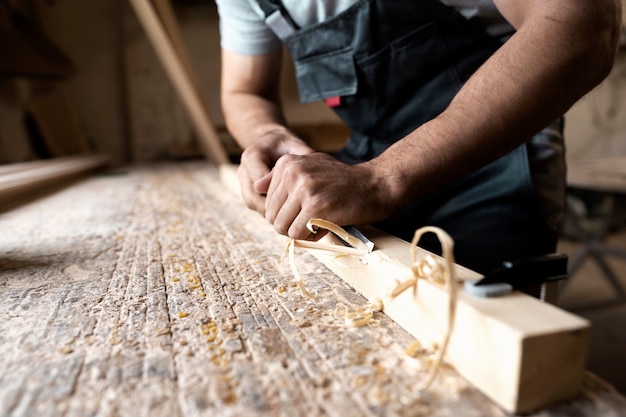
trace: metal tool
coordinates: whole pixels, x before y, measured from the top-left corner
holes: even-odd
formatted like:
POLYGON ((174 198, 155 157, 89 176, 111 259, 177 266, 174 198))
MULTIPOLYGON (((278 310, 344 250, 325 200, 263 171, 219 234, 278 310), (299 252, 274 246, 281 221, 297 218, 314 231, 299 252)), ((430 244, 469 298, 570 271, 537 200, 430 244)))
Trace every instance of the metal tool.
POLYGON ((568 259, 567 255, 561 254, 550 254, 548 255, 528 258, 511 262, 507 261, 502 263, 502 266, 498 268, 480 280, 472 281, 465 281, 464 286, 465 291, 470 294, 479 297, 494 297, 510 293, 515 290, 562 280, 567 278, 567 263, 568 259))
MULTIPOLYGON (((355 227, 353 226, 345 226, 344 229, 347 232, 351 235, 363 242, 370 252, 372 252, 374 248, 374 242, 371 241, 362 233, 355 227)), ((344 244, 348 244, 340 238, 338 239, 342 240, 344 244)))

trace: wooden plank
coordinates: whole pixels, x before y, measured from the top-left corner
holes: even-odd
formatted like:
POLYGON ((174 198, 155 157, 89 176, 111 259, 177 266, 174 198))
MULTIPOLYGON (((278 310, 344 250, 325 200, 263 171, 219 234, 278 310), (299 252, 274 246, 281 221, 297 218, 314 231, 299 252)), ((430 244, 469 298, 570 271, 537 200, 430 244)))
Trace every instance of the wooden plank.
MULTIPOLYGON (((147 416, 156 417, 313 415, 318 416, 419 416, 509 417, 450 367, 445 367, 428 392, 416 392, 415 386, 425 373, 426 365, 404 353, 414 338, 386 315, 378 312, 369 326, 348 328, 332 316, 338 302, 358 307, 367 301, 306 251, 298 252, 299 270, 307 286, 318 291, 316 300, 304 299, 293 284, 288 265, 280 259, 286 242, 261 216, 247 209, 219 183, 217 167, 198 161, 183 164, 135 167, 118 175, 93 177, 13 211, 0 215, 0 388, 0 415, 15 416, 147 416)), ((535 417, 620 416, 626 408, 625 398, 597 379, 586 374, 581 396, 530 415, 535 417)))
POLYGON ((6 203, 18 197, 40 189, 46 186, 58 183, 62 181, 94 170, 103 167, 108 161, 107 157, 100 155, 83 155, 79 156, 64 157, 35 161, 28 163, 13 164, 5 167, 0 167, 0 204, 6 203))
POLYGON ((183 35, 170 0, 150 0, 159 19, 163 26, 164 30, 171 42, 173 48, 176 53, 185 72, 195 92, 202 100, 200 84, 190 55, 186 47, 183 35))
POLYGON ((50 164, 50 160, 42 159, 30 161, 27 162, 11 163, 0 165, 0 177, 5 175, 11 173, 22 171, 26 171, 32 169, 36 167, 42 167, 50 164))
MULTIPOLYGON (((144 29, 182 101, 196 129, 205 152, 209 158, 219 165, 229 163, 229 159, 220 142, 219 137, 201 97, 198 91, 194 88, 193 79, 188 73, 162 24, 149 0, 129 0, 144 29)), ((169 19, 170 25, 175 19, 169 19)), ((167 11, 161 8, 161 12, 167 11)))
MULTIPOLYGON (((501 297, 485 299, 474 297, 459 289, 454 328, 446 358, 459 372, 495 402, 510 412, 525 413, 574 396, 580 393, 587 351, 589 323, 585 320, 522 293, 515 293, 501 297)), ((339 257, 329 252, 310 250, 316 257, 368 299, 379 297, 383 299, 384 312, 424 344, 441 343, 442 329, 446 329, 448 296, 444 289, 429 281, 421 280, 417 292, 406 291, 393 300, 389 295, 398 281, 403 281, 411 277, 410 244, 370 227, 362 230, 376 245, 377 249, 367 257, 367 265, 354 257, 339 257)), ((476 278, 480 275, 459 266, 457 273, 460 279, 476 278)), ((420 250, 421 256, 425 256, 426 251, 420 250)))

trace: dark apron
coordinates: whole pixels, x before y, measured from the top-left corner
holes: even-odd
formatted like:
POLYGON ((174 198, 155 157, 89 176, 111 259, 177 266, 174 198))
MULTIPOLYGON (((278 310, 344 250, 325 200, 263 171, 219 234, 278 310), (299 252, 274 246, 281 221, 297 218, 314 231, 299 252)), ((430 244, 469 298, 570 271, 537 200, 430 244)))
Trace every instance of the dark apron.
MULTIPOLYGON (((436 0, 361 0, 340 14, 325 21, 298 29, 278 0, 259 0, 269 25, 282 40, 294 60, 301 101, 305 103, 320 100, 334 103, 333 109, 351 129, 351 136, 345 148, 336 156, 349 164, 373 159, 391 144, 438 115, 446 108, 463 84, 502 44, 499 40, 488 35, 482 27, 462 17, 458 12, 436 0)), ((405 207, 375 226, 410 242, 416 229, 425 225, 440 226, 454 238, 456 262, 483 273, 488 272, 503 261, 554 252, 556 244, 555 234, 547 227, 533 188, 525 145, 469 176, 405 207)), ((423 240, 421 246, 438 252, 438 242, 423 240)))

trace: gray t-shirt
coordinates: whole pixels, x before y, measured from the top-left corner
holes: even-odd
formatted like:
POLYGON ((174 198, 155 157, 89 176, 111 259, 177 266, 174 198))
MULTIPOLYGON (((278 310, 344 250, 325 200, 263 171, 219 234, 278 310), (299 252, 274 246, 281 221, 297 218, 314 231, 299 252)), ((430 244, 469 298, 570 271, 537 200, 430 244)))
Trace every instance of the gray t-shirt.
MULTIPOLYGON (((564 207, 565 178, 564 153, 563 139, 557 121, 528 142, 529 166, 539 203, 549 227, 556 229, 560 223, 564 207)), ((269 52, 279 47, 280 41, 264 20, 264 14, 255 0, 216 0, 220 17, 221 44, 223 49, 236 53, 247 55, 257 55, 269 52)), ((499 12, 492 0, 439 0, 444 4, 453 7, 464 17, 481 23, 489 34, 505 40, 514 33, 514 29, 499 12)), ((282 0, 283 4, 296 24, 301 27, 324 21, 344 11, 359 0, 282 0)))
MULTIPOLYGON (((264 54, 279 47, 280 41, 265 23, 263 13, 255 0, 216 0, 220 16, 221 44, 223 48, 232 52, 248 55, 264 54)), ((440 0, 445 4, 455 8, 468 19, 477 20, 483 24, 488 33, 495 36, 504 37, 510 35, 514 30, 510 24, 504 19, 495 6, 492 0, 440 0)), ((282 0, 283 4, 297 25, 301 27, 316 23, 321 22, 342 12, 359 0, 327 0, 323 1, 297 0, 282 0)))

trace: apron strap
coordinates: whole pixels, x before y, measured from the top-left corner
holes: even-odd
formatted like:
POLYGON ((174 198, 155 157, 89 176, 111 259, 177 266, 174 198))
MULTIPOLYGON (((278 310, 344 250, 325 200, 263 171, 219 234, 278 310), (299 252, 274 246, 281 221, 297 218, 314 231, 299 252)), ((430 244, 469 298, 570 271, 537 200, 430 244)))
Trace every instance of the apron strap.
POLYGON ((285 38, 294 32, 299 28, 293 20, 281 1, 279 0, 256 0, 265 15, 265 20, 268 25, 277 36, 282 39, 285 38))

